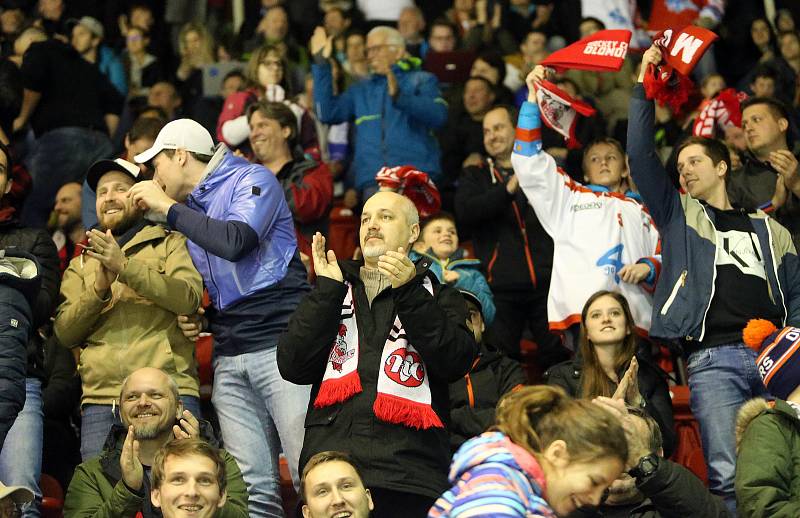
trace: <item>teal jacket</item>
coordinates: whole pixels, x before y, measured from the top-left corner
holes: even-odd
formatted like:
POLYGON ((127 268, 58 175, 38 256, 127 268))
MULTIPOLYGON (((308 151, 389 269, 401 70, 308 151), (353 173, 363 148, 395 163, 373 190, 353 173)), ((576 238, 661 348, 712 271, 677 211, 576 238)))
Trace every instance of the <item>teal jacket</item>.
POLYGON ((435 274, 441 284, 445 284, 444 275, 445 270, 453 271, 459 273, 459 279, 452 286, 457 289, 469 291, 477 297, 482 307, 482 314, 485 325, 489 327, 494 319, 496 311, 491 290, 481 270, 481 262, 477 259, 464 257, 466 253, 464 249, 459 248, 446 260, 439 260, 429 248, 425 253, 410 252, 410 259, 415 262, 422 257, 430 258, 431 264, 429 270, 435 274))

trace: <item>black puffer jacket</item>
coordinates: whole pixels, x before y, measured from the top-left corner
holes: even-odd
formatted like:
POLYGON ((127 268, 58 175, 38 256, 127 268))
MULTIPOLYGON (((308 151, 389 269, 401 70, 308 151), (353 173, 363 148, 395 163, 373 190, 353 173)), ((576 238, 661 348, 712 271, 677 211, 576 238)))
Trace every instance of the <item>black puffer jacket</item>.
POLYGON ((8 432, 25 402, 26 347, 32 330, 31 306, 34 302, 40 281, 39 266, 34 256, 15 250, 0 249, 0 450, 8 432))
POLYGON ((345 279, 352 284, 359 339, 358 372, 363 390, 343 402, 320 408, 314 405, 340 324, 342 305, 347 292, 347 284, 324 277, 318 277, 317 286, 298 306, 279 342, 277 356, 280 373, 288 381, 298 384, 313 384, 305 426, 305 437, 300 462, 301 470, 312 455, 327 450, 339 450, 349 452, 361 467, 366 486, 436 498, 448 487, 447 474, 451 456, 448 432, 445 428, 416 429, 379 420, 373 411, 383 348, 397 315, 400 319, 410 342, 425 362, 433 409, 446 426, 448 418, 449 404, 448 384, 462 377, 469 370, 478 349, 466 324, 466 308, 461 294, 450 286, 440 284, 428 269, 430 262, 424 258, 417 263, 417 276, 398 289, 388 288, 377 295, 370 306, 359 272, 362 262, 338 261, 345 279), (426 275, 433 281, 433 297, 422 284, 426 275))
POLYGON ((472 369, 464 377, 450 384, 450 428, 451 446, 454 452, 467 440, 486 431, 495 422, 495 409, 500 398, 507 393, 525 384, 526 380, 520 364, 485 343, 481 343, 479 356, 475 359, 472 369))
MULTIPOLYGON (((660 368, 641 356, 637 354, 637 359, 639 364, 638 377, 639 390, 645 401, 645 409, 657 422, 662 433, 664 454, 668 458, 674 450, 676 438, 671 400, 667 383, 667 374, 660 368)), ((562 387, 570 396, 579 397, 582 366, 582 358, 577 354, 574 359, 554 366, 547 370, 544 375, 545 383, 562 387)), ((617 374, 621 380, 628 365, 617 374)))

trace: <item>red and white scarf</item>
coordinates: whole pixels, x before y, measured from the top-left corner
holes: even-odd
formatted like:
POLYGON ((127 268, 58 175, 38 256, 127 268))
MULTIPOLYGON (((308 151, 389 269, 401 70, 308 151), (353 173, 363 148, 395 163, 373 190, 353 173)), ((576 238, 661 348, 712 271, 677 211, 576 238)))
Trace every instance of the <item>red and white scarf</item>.
MULTIPOLYGON (((399 424, 418 429, 443 428, 443 424, 431 406, 431 395, 426 365, 417 350, 409 342, 402 324, 396 315, 382 352, 377 384, 377 396, 372 408, 376 417, 382 421, 399 424)), ((345 401, 363 390, 358 370, 360 348, 352 284, 346 281, 348 291, 342 305, 339 329, 332 345, 322 382, 314 404, 315 408, 321 408, 345 401)), ((423 286, 433 295, 431 279, 425 277, 423 286)))

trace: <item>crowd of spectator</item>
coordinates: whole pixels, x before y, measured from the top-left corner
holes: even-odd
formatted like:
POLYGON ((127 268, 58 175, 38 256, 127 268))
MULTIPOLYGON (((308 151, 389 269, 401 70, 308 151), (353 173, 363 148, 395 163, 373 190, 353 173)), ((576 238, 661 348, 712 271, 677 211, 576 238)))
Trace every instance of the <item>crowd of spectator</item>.
POLYGON ((533 516, 539 517, 800 516, 797 439, 800 416, 800 164, 800 5, 790 0, 290 0, 0 0, 0 517, 39 517, 53 504, 64 517, 382 517, 533 516), (695 63, 689 79, 675 72, 665 88, 687 88, 665 104, 651 90, 670 58, 657 35, 689 26, 711 30, 719 37, 695 63), (610 29, 630 30, 630 41, 615 71, 548 66, 548 55, 610 29), (677 433, 670 388, 687 384, 705 463, 703 474, 673 461, 684 436, 677 433), (540 93, 545 88, 584 108, 565 138, 540 93), (46 502, 45 476, 63 489, 62 502, 46 502), (282 486, 281 465, 299 500, 294 507, 282 486), (211 359, 201 360, 201 345, 211 343, 211 359))

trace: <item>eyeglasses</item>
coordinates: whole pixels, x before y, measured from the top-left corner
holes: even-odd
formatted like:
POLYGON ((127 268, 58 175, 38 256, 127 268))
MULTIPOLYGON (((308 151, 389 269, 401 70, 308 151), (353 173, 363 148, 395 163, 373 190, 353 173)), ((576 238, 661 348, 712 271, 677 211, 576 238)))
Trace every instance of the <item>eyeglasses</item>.
POLYGON ((380 44, 382 45, 377 45, 369 47, 366 48, 366 54, 368 55, 372 55, 376 54, 384 49, 394 47, 396 47, 396 45, 386 44, 380 44))

